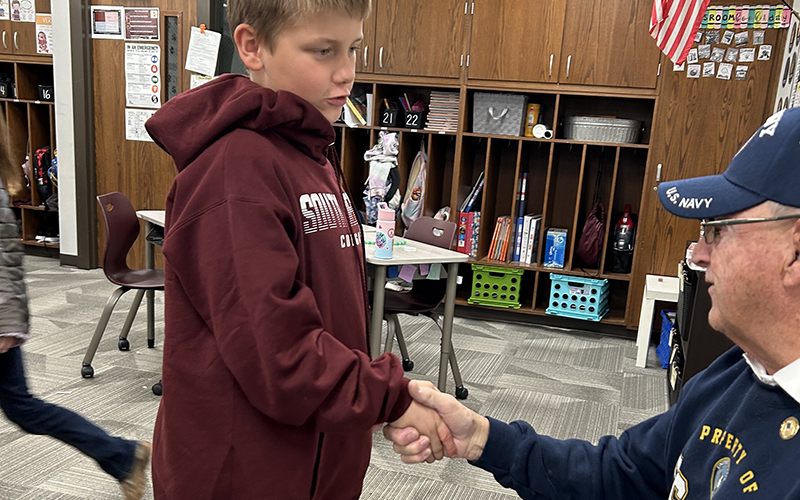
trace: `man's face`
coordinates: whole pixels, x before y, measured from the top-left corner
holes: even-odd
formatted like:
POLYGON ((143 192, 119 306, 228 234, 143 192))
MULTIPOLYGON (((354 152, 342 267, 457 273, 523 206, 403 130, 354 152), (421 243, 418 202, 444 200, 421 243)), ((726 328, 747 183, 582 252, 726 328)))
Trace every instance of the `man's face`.
MULTIPOLYGON (((770 307, 777 302, 784 267, 794 252, 792 245, 792 233, 793 221, 772 221, 719 227, 713 243, 709 245, 701 237, 693 253, 692 260, 706 269, 706 281, 710 284, 709 293, 712 303, 708 319, 712 327, 728 336, 737 343, 749 341, 743 335, 752 335, 758 331, 760 325, 776 311, 770 307)), ((761 218, 774 216, 767 206, 763 204, 719 219, 761 218)))
POLYGON ((259 57, 265 68, 252 75, 253 80, 263 86, 276 91, 281 90, 289 91, 301 97, 313 105, 332 123, 338 119, 354 81, 356 56, 362 37, 362 20, 353 18, 342 12, 326 11, 303 19, 294 26, 284 29, 278 36, 271 50, 263 44, 259 47, 259 57))

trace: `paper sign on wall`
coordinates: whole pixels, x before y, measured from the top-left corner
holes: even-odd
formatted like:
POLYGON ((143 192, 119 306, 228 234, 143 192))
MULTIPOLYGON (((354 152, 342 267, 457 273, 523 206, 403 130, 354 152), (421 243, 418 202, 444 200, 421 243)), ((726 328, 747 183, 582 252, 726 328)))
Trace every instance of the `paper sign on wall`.
POLYGON ((34 0, 10 0, 10 16, 12 21, 27 22, 35 22, 35 9, 34 0))
POLYGON ((125 128, 126 132, 126 140, 153 142, 146 130, 144 124, 155 112, 155 110, 134 109, 126 108, 125 111, 125 118, 126 124, 125 128))
POLYGON ((206 28, 202 34, 200 29, 193 26, 191 30, 189 45, 186 57, 185 69, 194 72, 209 76, 214 76, 221 37, 220 33, 211 31, 206 28))
POLYGON ((51 54, 53 41, 52 34, 52 14, 36 14, 36 36, 37 40, 36 44, 37 48, 37 53, 42 54, 51 54))
POLYGON ((123 11, 123 7, 111 6, 91 6, 91 14, 92 38, 109 39, 122 39, 124 35, 122 28, 123 11))
POLYGON ((125 36, 125 40, 136 40, 159 41, 160 37, 159 25, 160 25, 159 8, 125 8, 124 10, 125 36))
POLYGON ((10 18, 9 4, 9 0, 0 0, 0 20, 9 20, 10 18))
POLYGON ((199 86, 212 80, 213 78, 209 76, 202 75, 192 74, 190 78, 190 89, 193 89, 199 86))
POLYGON ((126 106, 150 108, 161 108, 161 76, 160 72, 161 60, 161 51, 158 44, 147 44, 125 43, 126 106))

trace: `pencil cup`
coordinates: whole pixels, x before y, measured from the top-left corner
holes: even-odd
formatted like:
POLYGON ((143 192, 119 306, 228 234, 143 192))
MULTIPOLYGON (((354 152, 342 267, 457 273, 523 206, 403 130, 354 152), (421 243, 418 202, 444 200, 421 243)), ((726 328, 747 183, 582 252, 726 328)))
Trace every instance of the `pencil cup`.
POLYGON ((380 125, 384 127, 396 127, 398 120, 398 109, 382 109, 380 117, 380 125))
POLYGON ((424 127, 424 123, 425 111, 406 111, 404 119, 404 128, 418 129, 424 127))

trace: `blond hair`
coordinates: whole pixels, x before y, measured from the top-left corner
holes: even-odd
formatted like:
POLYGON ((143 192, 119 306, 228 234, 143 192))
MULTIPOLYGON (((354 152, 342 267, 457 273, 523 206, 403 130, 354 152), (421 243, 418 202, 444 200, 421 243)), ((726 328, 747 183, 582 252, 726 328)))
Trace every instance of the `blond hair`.
POLYGON ((20 196, 25 190, 25 185, 23 181, 21 169, 19 165, 15 165, 11 157, 8 127, 4 116, 0 112, 0 179, 4 187, 11 197, 20 196))
POLYGON ((371 0, 227 0, 227 11, 231 36, 239 25, 246 24, 251 26, 260 40, 271 48, 282 30, 292 25, 305 16, 316 14, 329 9, 344 12, 354 18, 366 19, 371 10, 371 0))

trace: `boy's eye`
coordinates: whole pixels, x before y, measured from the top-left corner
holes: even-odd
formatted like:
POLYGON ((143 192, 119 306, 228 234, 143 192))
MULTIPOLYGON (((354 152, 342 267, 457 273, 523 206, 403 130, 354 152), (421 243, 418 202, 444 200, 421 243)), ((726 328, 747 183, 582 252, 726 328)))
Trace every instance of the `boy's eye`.
POLYGON ((330 47, 325 49, 317 50, 317 53, 323 56, 324 56, 330 53, 331 51, 330 47))

